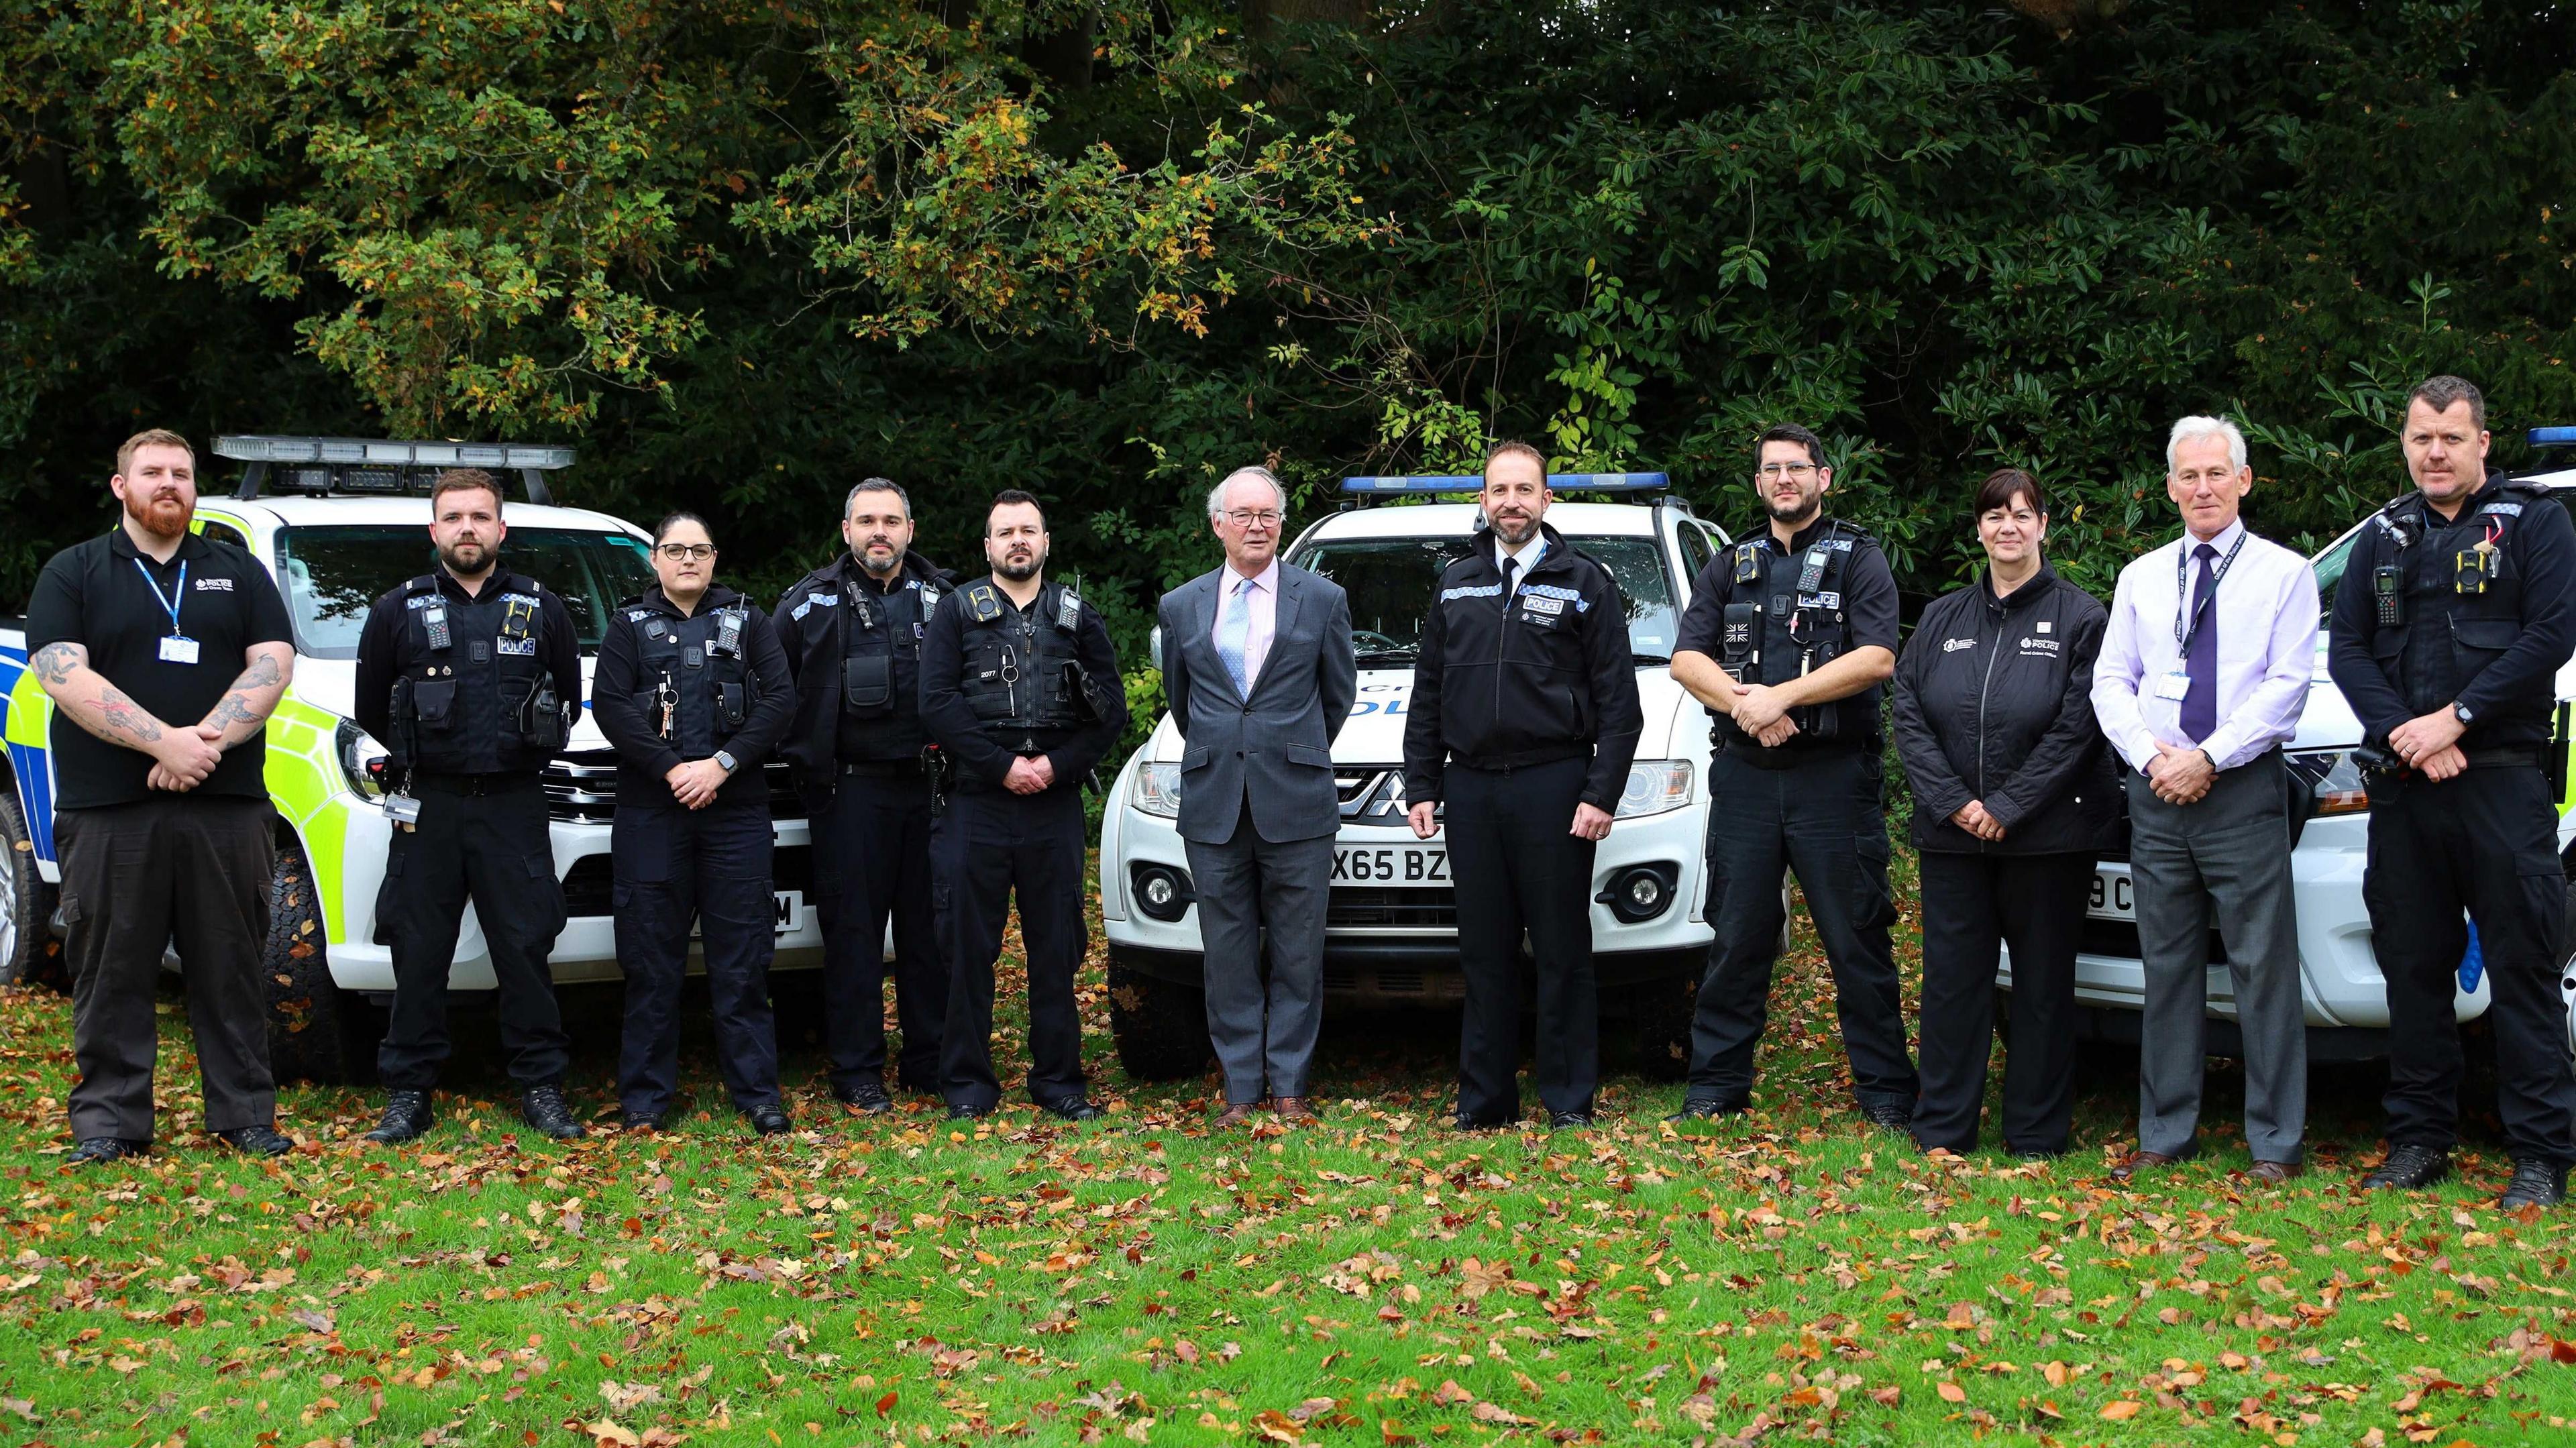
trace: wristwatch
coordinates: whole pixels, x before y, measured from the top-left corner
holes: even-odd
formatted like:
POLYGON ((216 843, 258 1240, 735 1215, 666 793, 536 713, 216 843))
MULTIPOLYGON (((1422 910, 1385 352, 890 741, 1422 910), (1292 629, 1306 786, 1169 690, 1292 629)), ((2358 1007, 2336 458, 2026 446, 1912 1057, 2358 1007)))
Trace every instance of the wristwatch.
POLYGON ((2451 712, 2464 728, 2474 723, 2474 714, 2468 707, 2456 702, 2451 707, 2451 712))
POLYGON ((738 761, 729 751, 719 750, 712 756, 729 775, 738 768, 738 761))

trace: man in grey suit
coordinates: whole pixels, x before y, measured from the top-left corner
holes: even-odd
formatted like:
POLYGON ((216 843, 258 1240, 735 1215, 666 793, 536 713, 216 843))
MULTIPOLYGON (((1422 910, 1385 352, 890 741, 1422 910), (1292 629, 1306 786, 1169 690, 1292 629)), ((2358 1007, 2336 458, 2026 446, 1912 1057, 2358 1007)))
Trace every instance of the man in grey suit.
POLYGON ((1356 667, 1347 597, 1332 581, 1277 560, 1287 506, 1283 487, 1266 468, 1252 465, 1229 474, 1208 495, 1209 522, 1225 549, 1225 565, 1174 590, 1161 600, 1162 673, 1169 712, 1185 741, 1178 826, 1185 843, 1201 924, 1209 1034, 1225 1076, 1226 1104, 1215 1124, 1241 1126, 1266 1098, 1284 1121, 1312 1120, 1307 1076, 1318 1031, 1326 906, 1340 804, 1329 749, 1356 699, 1356 667))

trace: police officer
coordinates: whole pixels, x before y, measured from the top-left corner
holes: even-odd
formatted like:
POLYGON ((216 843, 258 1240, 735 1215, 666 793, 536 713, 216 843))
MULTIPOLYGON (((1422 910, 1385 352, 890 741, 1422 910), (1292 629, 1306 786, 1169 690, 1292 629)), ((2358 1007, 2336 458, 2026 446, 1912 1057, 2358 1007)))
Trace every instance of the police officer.
POLYGON ((612 851, 617 952, 625 983, 625 1018, 618 1087, 624 1130, 659 1130, 677 1092, 678 1011, 692 921, 700 923, 720 1073, 736 1106, 761 1135, 783 1134, 791 1125, 779 1092, 776 1041, 766 986, 774 949, 773 841, 768 791, 761 767, 787 726, 793 700, 786 658, 767 616, 741 594, 713 583, 716 550, 702 518, 679 511, 656 528, 653 562, 659 586, 620 604, 603 637, 594 680, 593 713, 619 757, 612 851))
POLYGON ((2454 1015, 2454 980, 2469 942, 2462 912, 2474 922, 2491 995, 2501 1114, 2514 1168, 2501 1208, 2560 1203, 2576 1145, 2576 1086, 2567 1057, 2557 944, 2566 890, 2556 851, 2557 811, 2547 769, 2556 670, 2576 649, 2576 528, 2544 491, 2487 474, 2483 396, 2460 377, 2435 376, 2412 390, 2400 441, 2417 491, 2389 503, 2357 537, 2336 593, 2330 624, 2330 672, 2380 756, 2368 779, 2371 816, 2364 892, 2392 1022, 2386 1158, 2362 1183, 2366 1189, 2421 1189, 2446 1177, 2456 1125, 2462 1059, 2454 1015))
POLYGON ((920 654, 920 717, 954 772, 932 842, 933 894, 950 978, 940 1077, 951 1120, 982 1117, 999 1105, 999 1088, 990 1054, 993 978, 1011 896, 1017 889, 1027 964, 1031 1100, 1067 1121, 1103 1115, 1085 1094, 1073 978, 1088 946, 1083 904, 1085 822, 1080 785, 1122 734, 1128 714, 1112 641, 1101 618, 1071 588, 1042 578, 1050 540, 1037 498, 1016 488, 998 493, 988 513, 984 543, 991 575, 946 595, 933 612, 920 654))
POLYGON ((555 1140, 583 1135, 561 1092, 568 1047, 552 985, 547 956, 566 919, 565 898, 554 868, 539 770, 563 746, 583 696, 578 639, 566 605, 535 581, 497 566, 506 531, 497 481, 479 468, 440 472, 432 488, 430 533, 439 567, 383 594, 373 605, 359 640, 353 707, 360 727, 386 745, 395 787, 384 807, 396 824, 377 905, 378 926, 390 939, 396 990, 378 1065, 390 1095, 380 1124, 367 1139, 394 1143, 418 1138, 434 1123, 430 1096, 449 1050, 446 996, 464 909, 470 897, 487 943, 498 988, 501 1034, 528 1124, 555 1140))
POLYGON ((791 762, 811 832, 816 894, 824 940, 824 1030, 834 1099, 865 1113, 887 1113, 884 943, 891 916, 901 1053, 897 1085, 916 1092, 937 1091, 948 978, 937 945, 931 901, 931 788, 918 703, 919 652, 928 621, 945 589, 942 572, 910 547, 915 527, 906 493, 889 479, 868 477, 846 497, 841 530, 848 551, 787 589, 774 617, 796 683, 793 718, 780 751, 791 762))
POLYGON ((1882 788, 1880 701, 1898 643, 1898 598, 1890 566, 1869 534, 1822 511, 1832 476, 1814 432, 1778 424, 1758 439, 1756 481, 1770 527, 1712 560, 1698 579, 1677 640, 1671 674, 1709 708, 1713 722, 1708 858, 1711 881, 1707 914, 1716 935, 1697 1001, 1689 1090, 1677 1121, 1746 1111, 1783 920, 1783 865, 1796 873, 1836 980, 1838 1016, 1861 1114, 1882 1127, 1902 1130, 1910 1124, 1919 1083, 1907 1046, 1890 934, 1895 915, 1886 875, 1889 853, 1882 788))
POLYGON ((1591 949, 1592 872, 1597 843, 1608 834, 1643 725, 1623 601, 1609 572, 1542 521, 1552 498, 1542 457, 1526 443, 1505 441, 1487 454, 1480 504, 1486 525, 1469 552, 1443 571, 1424 621, 1403 744, 1409 826, 1427 840, 1446 823, 1451 877, 1477 893, 1476 908, 1459 911, 1459 950, 1465 989, 1455 1125, 1461 1130, 1489 1130, 1518 1118, 1519 944, 1526 930, 1537 967, 1536 1087, 1554 1130, 1589 1127, 1598 1072, 1597 997, 1591 949))

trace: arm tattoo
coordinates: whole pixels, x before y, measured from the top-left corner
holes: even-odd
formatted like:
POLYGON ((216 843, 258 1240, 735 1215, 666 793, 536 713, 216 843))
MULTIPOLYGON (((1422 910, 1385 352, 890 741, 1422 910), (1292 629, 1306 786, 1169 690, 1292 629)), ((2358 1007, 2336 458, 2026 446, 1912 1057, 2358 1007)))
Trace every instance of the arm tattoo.
POLYGON ((226 694, 204 722, 226 731, 235 725, 244 723, 259 724, 264 723, 266 715, 251 708, 240 692, 226 694))
POLYGON ((235 682, 236 689, 267 687, 280 682, 280 672, 276 659, 272 656, 264 654, 253 660, 235 682))
POLYGON ((145 710, 113 686, 104 686, 97 704, 102 722, 139 740, 158 741, 162 733, 145 710))
POLYGON ((86 665, 87 657, 84 646, 67 642, 58 642, 39 649, 29 662, 41 681, 46 686, 59 687, 68 681, 74 671, 86 665))

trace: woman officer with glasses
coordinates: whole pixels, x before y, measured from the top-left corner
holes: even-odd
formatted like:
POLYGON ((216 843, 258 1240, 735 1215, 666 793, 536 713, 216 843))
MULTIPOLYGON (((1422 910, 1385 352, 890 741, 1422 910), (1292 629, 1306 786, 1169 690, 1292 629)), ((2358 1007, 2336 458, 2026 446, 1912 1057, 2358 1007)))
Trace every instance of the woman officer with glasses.
POLYGON ((618 1088, 625 1130, 659 1130, 676 1097, 680 998, 692 918, 701 921, 719 1067, 734 1104, 762 1136, 791 1129, 781 1095, 767 977, 773 953, 772 826, 762 765, 788 728, 795 696, 785 653, 764 610, 713 581, 716 550, 702 518, 679 511, 659 524, 651 557, 659 585, 618 605, 603 638, 592 690, 594 714, 617 753, 617 806, 612 834, 615 940, 626 992, 618 1088))

